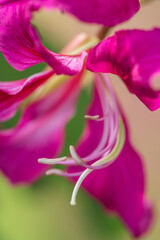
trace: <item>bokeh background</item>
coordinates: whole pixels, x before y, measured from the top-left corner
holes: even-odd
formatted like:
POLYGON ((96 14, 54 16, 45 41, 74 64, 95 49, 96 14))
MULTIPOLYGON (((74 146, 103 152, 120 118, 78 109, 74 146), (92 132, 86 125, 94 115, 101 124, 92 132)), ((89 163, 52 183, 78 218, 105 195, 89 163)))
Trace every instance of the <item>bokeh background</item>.
MULTIPOLYGON (((83 240, 99 240, 97 239, 106 240, 127 240, 132 239, 125 229, 120 220, 113 216, 107 215, 98 204, 86 194, 82 190, 79 192, 77 206, 72 208, 69 204, 70 198, 73 189, 73 185, 65 179, 55 176, 50 176, 44 177, 31 186, 19 186, 13 187, 4 176, 1 175, 0 182, 0 240, 83 240)), ((127 117, 130 129, 132 142, 136 149, 143 155, 146 173, 147 183, 147 191, 148 197, 154 202, 155 219, 150 231, 140 239, 151 240, 160 240, 160 110, 151 113, 136 97, 130 94, 124 85, 118 78, 114 77, 112 80, 115 90, 119 98, 127 117)), ((98 31, 100 26, 83 24, 74 18, 70 17, 58 12, 50 12, 42 11, 35 15, 33 22, 38 28, 45 44, 57 52, 76 34, 82 32, 86 32, 93 35, 98 31)), ((114 28, 112 32, 118 29, 130 28, 142 28, 149 29, 153 27, 160 26, 160 0, 145 3, 137 15, 129 21, 114 28)), ((39 71, 45 67, 45 63, 33 67, 23 72, 18 72, 10 67, 1 54, 0 59, 0 75, 1 81, 17 80, 26 77, 35 72, 39 71)), ((67 143, 74 142, 73 130, 82 128, 81 120, 85 109, 87 98, 81 96, 77 109, 77 115, 72 122, 67 125, 67 143)), ((14 124, 15 118, 10 122, 5 124, 5 128, 14 124)), ((155 87, 160 86, 157 79, 155 87)))

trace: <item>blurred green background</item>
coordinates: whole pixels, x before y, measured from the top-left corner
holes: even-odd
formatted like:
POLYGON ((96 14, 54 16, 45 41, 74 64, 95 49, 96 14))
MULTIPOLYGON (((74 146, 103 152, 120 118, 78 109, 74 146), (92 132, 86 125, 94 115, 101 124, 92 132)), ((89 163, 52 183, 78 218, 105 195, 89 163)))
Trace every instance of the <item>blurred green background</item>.
MULTIPOLYGON (((48 176, 44 177, 31 186, 18 186, 14 187, 9 183, 5 177, 1 176, 0 183, 0 240, 71 240, 107 240, 127 240, 131 239, 120 220, 115 217, 108 215, 97 203, 81 190, 78 195, 77 204, 74 208, 69 205, 71 195, 73 188, 73 184, 66 179, 55 176, 48 176)), ((159 158, 160 154, 159 142, 160 136, 160 130, 159 126, 160 112, 158 111, 151 113, 138 101, 136 97, 132 96, 121 82, 113 80, 113 84, 122 104, 128 119, 130 128, 133 145, 141 152, 145 159, 146 173, 148 184, 147 192, 150 199, 154 202, 156 217, 152 229, 141 239, 150 240, 160 240, 160 222, 159 217, 160 207, 159 203, 160 195, 160 175, 159 177, 160 162, 159 158)), ((43 11, 35 16, 35 23, 47 45, 52 49, 58 52, 76 33, 83 31, 93 34, 98 28, 98 26, 92 26, 81 24, 77 21, 56 12, 55 13, 43 11)), ((141 11, 127 23, 123 24, 115 28, 149 28, 160 25, 160 16, 159 14, 160 4, 159 0, 145 5, 141 11)), ((67 145, 71 143, 75 143, 79 134, 75 135, 75 129, 82 130, 84 121, 83 116, 86 106, 86 104, 89 99, 87 93, 83 92, 79 100, 76 115, 72 121, 67 126, 67 141, 65 151, 67 151, 67 145)), ((1 81, 7 81, 20 79, 28 76, 33 73, 41 71, 45 66, 45 64, 40 64, 22 72, 17 72, 8 65, 2 55, 0 55, 0 63, 1 81)), ((15 125, 16 117, 2 126, 7 127, 15 125)))

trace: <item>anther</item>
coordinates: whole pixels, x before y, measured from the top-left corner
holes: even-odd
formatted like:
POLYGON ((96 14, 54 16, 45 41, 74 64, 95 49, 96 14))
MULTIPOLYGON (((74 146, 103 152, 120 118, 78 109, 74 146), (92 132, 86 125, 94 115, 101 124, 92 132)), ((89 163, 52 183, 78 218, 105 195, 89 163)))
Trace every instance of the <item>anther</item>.
POLYGON ((63 176, 63 171, 58 169, 50 169, 46 171, 45 174, 46 175, 54 175, 63 176))
POLYGON ((99 115, 93 115, 95 116, 88 115, 84 115, 84 118, 87 119, 91 120, 95 120, 99 119, 99 115))
POLYGON ((38 159, 39 164, 40 163, 52 165, 57 164, 60 162, 68 160, 67 159, 67 158, 65 155, 64 157, 51 159, 44 158, 38 159))

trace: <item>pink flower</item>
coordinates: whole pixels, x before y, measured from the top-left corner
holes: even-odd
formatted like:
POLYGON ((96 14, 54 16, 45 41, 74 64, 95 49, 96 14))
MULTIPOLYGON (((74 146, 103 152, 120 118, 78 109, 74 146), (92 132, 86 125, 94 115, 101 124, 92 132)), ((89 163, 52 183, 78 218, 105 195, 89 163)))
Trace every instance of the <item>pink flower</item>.
POLYGON ((4 121, 14 115, 20 105, 23 111, 17 126, 9 130, 0 130, 0 148, 1 156, 0 167, 4 174, 14 183, 26 183, 31 182, 41 176, 48 167, 39 163, 60 164, 67 166, 65 171, 54 169, 47 170, 46 174, 56 174, 68 177, 77 182, 72 195, 71 204, 75 204, 76 195, 81 184, 91 194, 108 210, 117 212, 134 236, 139 236, 147 230, 151 222, 152 216, 152 207, 145 198, 144 173, 141 159, 131 146, 129 139, 129 135, 124 116, 111 87, 108 78, 104 73, 113 73, 121 77, 131 92, 135 93, 144 104, 152 110, 159 108, 159 92, 151 89, 151 82, 160 69, 160 50, 159 46, 160 30, 156 29, 149 31, 138 30, 120 31, 113 36, 106 39, 96 45, 94 38, 84 37, 78 37, 67 50, 77 51, 78 47, 88 52, 88 59, 85 51, 76 55, 64 55, 51 52, 42 45, 37 32, 30 23, 33 10, 37 10, 41 5, 56 6, 73 14, 84 21, 101 23, 108 26, 116 24, 129 18, 135 12, 139 5, 137 1, 121 1, 110 18, 104 16, 101 21, 99 13, 103 14, 105 3, 111 16, 112 1, 94 1, 96 8, 97 16, 91 6, 91 1, 84 1, 84 11, 79 11, 79 1, 57 1, 35 1, 0 1, 1 4, 7 3, 0 10, 1 19, 0 26, 0 49, 10 65, 18 70, 22 70, 35 64, 46 62, 52 69, 19 81, 0 83, 0 120, 4 121), (87 122, 79 143, 76 148, 70 145, 70 157, 56 158, 61 152, 65 137, 65 126, 74 114, 77 99, 82 86, 83 77, 85 77, 85 58, 87 58, 86 66, 92 73, 93 99, 86 116, 87 122), (126 6, 125 11, 117 11, 122 9, 122 3, 126 6), (59 77, 54 74, 66 74, 59 77), (25 98, 24 106, 21 104, 25 98))

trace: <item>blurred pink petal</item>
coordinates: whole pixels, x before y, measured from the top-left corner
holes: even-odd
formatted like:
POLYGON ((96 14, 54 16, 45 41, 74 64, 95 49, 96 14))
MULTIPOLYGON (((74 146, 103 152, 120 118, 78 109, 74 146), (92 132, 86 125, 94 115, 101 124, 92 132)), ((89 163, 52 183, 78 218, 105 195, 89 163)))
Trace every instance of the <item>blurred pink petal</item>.
POLYGON ((22 1, 14 0, 0 0, 0 4, 3 4, 17 2, 23 2, 26 4, 32 3, 32 6, 33 10, 37 10, 41 7, 58 7, 61 11, 65 11, 72 14, 81 20, 86 22, 102 24, 109 27, 125 21, 132 17, 139 9, 140 5, 138 0, 129 0, 131 1, 123 0, 119 0, 118 4, 117 1, 113 0, 80 0, 82 1, 76 0, 38 0, 34 1, 26 0, 22 1))
POLYGON ((139 7, 139 1, 137 0, 119 0, 118 2, 114 0, 80 0, 82 1, 76 0, 53 0, 55 6, 59 7, 62 11, 66 11, 72 14, 81 20, 86 22, 102 24, 109 27, 115 25, 119 23, 127 20, 131 17, 138 11, 139 7))
POLYGON ((53 7, 53 0, 0 0, 0 4, 2 5, 16 3, 14 2, 19 2, 23 3, 22 2, 26 4, 26 5, 29 4, 27 5, 32 5, 32 10, 37 10, 41 7, 53 7))
POLYGON ((108 38, 104 40, 91 50, 87 62, 87 68, 92 71, 97 72, 103 72, 112 73, 120 76, 130 91, 136 95, 150 110, 157 110, 160 106, 160 91, 152 89, 152 83, 154 79, 160 72, 160 29, 155 29, 150 31, 138 30, 125 30, 117 32, 115 35, 108 38))
POLYGON ((37 64, 41 62, 45 62, 49 64, 57 74, 73 75, 81 71, 83 64, 84 59, 87 53, 83 52, 80 55, 72 56, 61 55, 50 51, 43 46, 35 29, 30 25, 31 17, 31 10, 33 6, 32 4, 26 4, 23 2, 18 2, 6 5, 0 8, 0 50, 10 65, 16 69, 21 71, 33 65, 37 64))
POLYGON ((0 121, 5 121, 13 116, 17 110, 17 109, 23 100, 29 95, 38 87, 46 81, 53 75, 53 71, 46 71, 48 72, 44 72, 36 74, 26 79, 16 81, 8 82, 0 82, 0 121))
POLYGON ((78 75, 57 89, 53 91, 50 95, 36 103, 34 103, 27 108, 23 114, 22 118, 19 123, 16 127, 10 130, 0 130, 0 151, 1 155, 0 164, 0 168, 5 175, 9 178, 12 183, 27 183, 31 182, 40 177, 46 168, 47 167, 37 162, 38 158, 46 157, 50 158, 54 157, 58 155, 62 149, 65 135, 64 134, 66 124, 73 115, 74 113, 79 90, 79 84, 80 76, 78 75))

